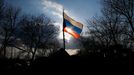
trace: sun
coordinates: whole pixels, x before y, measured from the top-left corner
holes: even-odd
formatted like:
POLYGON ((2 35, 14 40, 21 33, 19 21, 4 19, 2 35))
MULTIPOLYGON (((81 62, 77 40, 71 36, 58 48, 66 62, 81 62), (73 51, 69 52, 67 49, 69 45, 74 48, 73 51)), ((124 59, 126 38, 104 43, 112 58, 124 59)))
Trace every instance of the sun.
MULTIPOLYGON (((72 37, 72 35, 68 34, 70 33, 64 32, 65 34, 65 39, 68 43, 71 39, 72 37)), ((59 39, 63 39, 63 32, 60 32, 59 36, 58 37, 59 39)))

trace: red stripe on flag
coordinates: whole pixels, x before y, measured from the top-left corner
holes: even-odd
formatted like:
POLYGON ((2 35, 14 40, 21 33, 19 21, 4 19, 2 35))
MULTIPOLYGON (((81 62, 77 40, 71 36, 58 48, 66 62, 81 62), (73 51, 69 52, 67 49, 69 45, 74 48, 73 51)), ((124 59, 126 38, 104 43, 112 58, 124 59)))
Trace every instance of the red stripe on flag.
POLYGON ((70 34, 76 38, 79 38, 80 36, 80 35, 71 29, 67 27, 66 28, 65 26, 64 31, 70 34))

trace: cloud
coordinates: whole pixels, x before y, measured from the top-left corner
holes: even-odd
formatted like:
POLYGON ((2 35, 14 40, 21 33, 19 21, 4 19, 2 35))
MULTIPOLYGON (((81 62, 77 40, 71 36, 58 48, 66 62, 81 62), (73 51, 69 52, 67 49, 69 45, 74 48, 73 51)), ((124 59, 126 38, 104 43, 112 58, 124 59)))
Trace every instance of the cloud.
MULTIPOLYGON (((42 2, 41 3, 43 6, 43 10, 44 12, 49 14, 50 16, 50 18, 51 16, 53 20, 54 19, 56 18, 55 17, 59 19, 56 19, 57 20, 59 21, 60 18, 61 21, 63 19, 63 5, 62 5, 58 3, 53 0, 41 0, 42 2)), ((65 13, 69 15, 67 16, 71 16, 71 18, 75 18, 75 17, 68 13, 70 12, 66 10, 64 10, 65 13)), ((59 23, 61 23, 60 21, 59 23)))
POLYGON ((63 17, 61 13, 56 12, 52 12, 52 14, 59 17, 60 18, 62 18, 63 17))
POLYGON ((42 9, 44 13, 45 13, 52 19, 54 23, 52 23, 56 26, 60 26, 60 31, 62 27, 63 17, 63 6, 62 5, 58 3, 53 0, 41 0, 42 2, 41 3, 43 7, 43 9, 42 9))
POLYGON ((43 10, 48 12, 52 14, 53 15, 61 17, 60 14, 62 15, 63 10, 63 6, 62 5, 57 3, 52 0, 42 0, 42 3, 40 3, 44 6, 43 10))
MULTIPOLYGON (((63 23, 63 5, 62 5, 58 3, 53 0, 42 0, 42 2, 41 3, 43 7, 43 11, 48 14, 49 17, 53 20, 54 20, 54 23, 52 23, 56 26, 58 26, 60 31, 58 32, 60 32, 59 37, 62 38, 61 36, 63 35, 60 36, 61 33, 62 35, 63 23)), ((75 17, 71 14, 69 13, 72 11, 64 10, 65 13, 69 16, 71 16, 71 18, 76 19, 76 17, 75 17)))
POLYGON ((42 0, 42 4, 47 8, 50 9, 51 8, 56 10, 57 11, 62 11, 63 6, 62 5, 55 2, 51 0, 42 0))

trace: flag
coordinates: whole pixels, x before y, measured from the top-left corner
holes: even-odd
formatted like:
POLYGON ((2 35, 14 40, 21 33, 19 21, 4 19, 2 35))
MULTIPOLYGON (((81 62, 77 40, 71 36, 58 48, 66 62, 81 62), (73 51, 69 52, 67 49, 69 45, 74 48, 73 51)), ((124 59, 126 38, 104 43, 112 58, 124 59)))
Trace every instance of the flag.
POLYGON ((75 38, 79 38, 80 37, 80 33, 81 33, 83 28, 83 24, 81 24, 81 23, 74 20, 68 16, 64 13, 63 16, 64 14, 64 21, 63 25, 64 27, 64 31, 70 34, 75 38))

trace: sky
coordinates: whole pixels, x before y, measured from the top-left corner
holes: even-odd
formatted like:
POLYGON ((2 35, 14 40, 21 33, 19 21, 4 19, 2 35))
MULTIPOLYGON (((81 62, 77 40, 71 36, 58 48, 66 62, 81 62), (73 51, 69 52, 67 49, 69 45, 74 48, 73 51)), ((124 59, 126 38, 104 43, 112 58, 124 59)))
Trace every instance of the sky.
POLYGON ((69 10, 69 14, 70 12, 71 16, 75 16, 76 20, 78 20, 84 22, 86 22, 83 20, 90 18, 91 18, 97 14, 100 14, 100 7, 101 9, 100 4, 100 0, 55 0, 56 2, 64 6, 64 10, 65 8, 68 12, 69 10))
MULTIPOLYGON (((23 10, 21 11, 27 14, 45 14, 43 13, 48 14, 48 12, 51 17, 51 13, 49 12, 56 11, 57 13, 57 9, 62 11, 62 6, 66 12, 67 12, 69 16, 76 20, 81 22, 85 24, 86 19, 89 19, 96 15, 99 15, 100 13, 101 6, 100 4, 100 0, 6 0, 8 4, 9 3, 11 5, 19 7, 23 10)), ((52 13, 55 14, 56 17, 56 13, 52 13)), ((61 15, 62 17, 62 14, 61 15)))
MULTIPOLYGON (((100 15, 100 11, 101 7, 100 2, 102 0, 6 0, 6 1, 9 5, 21 8, 22 13, 26 14, 35 15, 45 14, 54 20, 54 24, 61 27, 60 28, 62 31, 62 24, 63 20, 62 13, 63 15, 63 10, 64 8, 64 12, 69 16, 75 20, 82 23, 84 26, 83 31, 81 32, 85 32, 86 30, 86 20, 89 19, 90 19, 97 15, 100 15)), ((67 40, 71 40, 69 39, 72 37, 69 35, 65 35, 68 37, 71 37, 67 39, 67 40)), ((59 37, 62 38, 62 33, 60 33, 59 37)))

